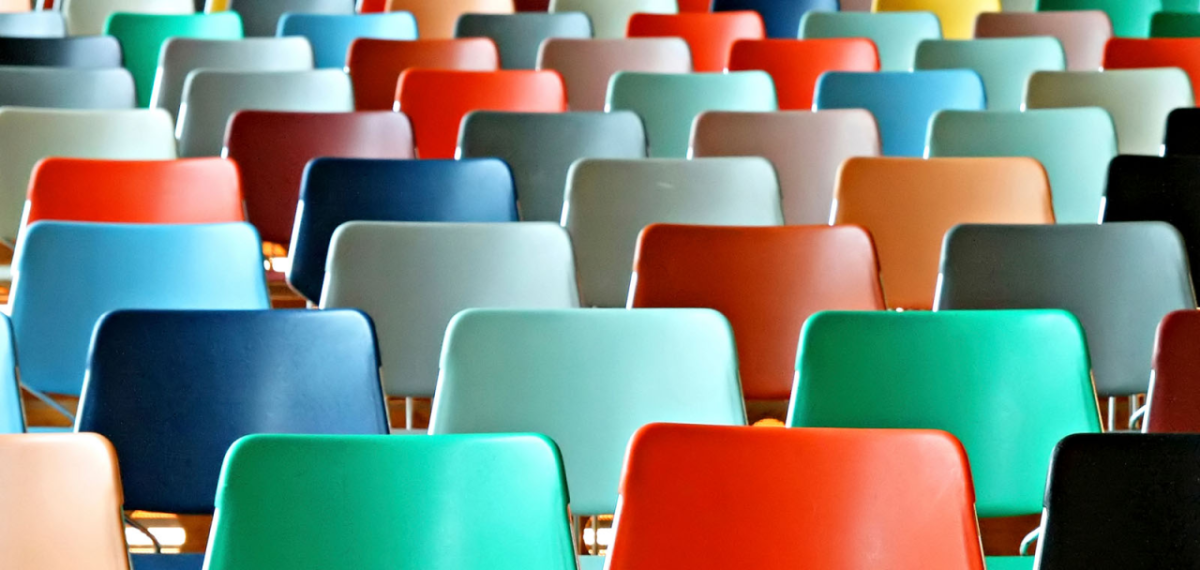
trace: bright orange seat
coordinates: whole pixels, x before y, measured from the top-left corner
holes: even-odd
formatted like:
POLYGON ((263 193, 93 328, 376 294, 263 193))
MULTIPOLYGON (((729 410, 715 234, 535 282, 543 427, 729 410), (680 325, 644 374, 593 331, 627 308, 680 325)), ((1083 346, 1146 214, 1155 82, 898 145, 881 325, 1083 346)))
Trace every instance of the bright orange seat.
POLYGON ((489 38, 476 38, 404 41, 361 38, 355 40, 349 49, 347 67, 353 85, 356 107, 358 111, 377 110, 393 110, 399 76, 405 70, 411 68, 444 69, 470 71, 494 71, 499 69, 499 55, 495 43, 489 38))
POLYGON ((1145 39, 1113 38, 1108 41, 1105 48, 1103 64, 1104 69, 1122 69, 1175 67, 1183 69, 1189 76, 1194 92, 1200 93, 1200 38, 1167 38, 1145 39))
POLYGON ((730 56, 729 71, 764 70, 771 75, 775 83, 780 110, 811 110, 817 81, 824 72, 831 71, 871 72, 879 71, 880 65, 877 49, 871 40, 863 38, 840 39, 780 40, 743 40, 735 43, 730 56))
POLYGON ((760 15, 752 10, 719 13, 657 14, 641 13, 633 15, 629 20, 628 37, 681 37, 688 43, 692 53, 693 71, 698 72, 720 72, 727 68, 733 44, 739 40, 765 38, 764 24, 760 15))
POLYGON ((486 13, 501 14, 514 12, 513 0, 387 0, 385 11, 406 11, 413 14, 418 24, 419 37, 423 39, 449 39, 454 37, 455 28, 460 15, 471 13, 486 13))
POLYGON ((417 69, 410 69, 401 74, 396 95, 399 110, 412 120, 418 156, 423 159, 452 159, 455 155, 460 124, 465 115, 474 110, 526 112, 562 112, 566 110, 565 91, 561 77, 555 71, 513 71, 477 72, 417 69))

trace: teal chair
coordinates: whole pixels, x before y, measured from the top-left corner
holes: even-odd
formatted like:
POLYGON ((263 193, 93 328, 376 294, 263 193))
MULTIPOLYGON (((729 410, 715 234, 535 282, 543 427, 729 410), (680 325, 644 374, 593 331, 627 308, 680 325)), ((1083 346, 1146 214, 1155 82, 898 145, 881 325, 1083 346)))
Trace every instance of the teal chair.
POLYGON ((16 350, 11 321, 7 316, 0 316, 0 434, 15 434, 24 432, 24 421, 21 394, 16 373, 16 350))
POLYGON ((1187 38, 1200 37, 1200 14, 1194 10, 1190 13, 1180 12, 1159 12, 1152 17, 1150 36, 1154 38, 1187 38))
POLYGON ((1030 37, 1025 38, 1003 38, 970 40, 966 41, 928 40, 921 43, 917 51, 915 68, 919 70, 948 69, 970 69, 976 71, 982 79, 987 97, 988 110, 999 111, 1020 111, 1024 101, 1026 82, 1035 71, 1065 71, 1066 61, 1061 43, 1054 37, 1030 37))
POLYGON ((1056 220, 1060 223, 1098 223, 1105 190, 1109 162, 1117 155, 1116 131, 1110 116, 1103 108, 1084 108, 997 112, 942 111, 935 115, 930 129, 928 157, 989 157, 1022 156, 1034 158, 1043 164, 1049 177, 1056 220))
POLYGON ((278 37, 297 36, 308 38, 313 50, 315 67, 341 69, 346 66, 349 48, 355 39, 362 38, 397 40, 416 40, 418 35, 416 20, 410 12, 391 12, 375 14, 331 14, 285 13, 279 21, 277 33, 278 37))
POLYGON ((1115 37, 1149 37, 1150 25, 1153 14, 1164 10, 1164 4, 1169 2, 1174 5, 1183 0, 1037 0, 1036 11, 1091 10, 1102 10, 1108 14, 1112 23, 1115 37))
POLYGON ((169 39, 176 37, 211 40, 237 40, 243 37, 241 17, 236 12, 219 12, 210 14, 180 15, 134 13, 114 13, 108 19, 103 33, 116 37, 121 43, 124 59, 124 65, 133 75, 136 87, 138 107, 149 107, 162 45, 169 39))
POLYGON ((918 46, 923 40, 942 39, 941 27, 937 16, 931 12, 820 12, 812 11, 805 14, 800 25, 800 38, 805 39, 865 37, 872 40, 878 49, 882 71, 909 71, 913 69, 918 46))
POLYGON ((541 435, 458 436, 333 436, 257 435, 238 440, 226 456, 216 498, 217 511, 205 566, 206 570, 237 570, 279 568, 295 570, 423 568, 433 570, 575 570, 576 565, 561 458, 553 442, 541 435))

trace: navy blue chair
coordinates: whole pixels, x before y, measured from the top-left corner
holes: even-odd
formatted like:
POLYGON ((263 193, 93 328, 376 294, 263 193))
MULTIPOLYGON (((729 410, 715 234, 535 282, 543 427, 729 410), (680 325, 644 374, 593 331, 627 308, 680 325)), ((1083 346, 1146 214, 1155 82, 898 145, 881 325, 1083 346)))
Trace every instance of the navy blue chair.
POLYGON ((296 226, 289 251, 290 265, 286 278, 292 288, 313 302, 320 300, 324 278, 326 258, 333 233, 341 224, 352 221, 430 222, 514 222, 518 220, 515 189, 510 169, 502 160, 492 158, 455 160, 397 160, 320 158, 309 163, 302 180, 296 226))
POLYGON ((768 38, 795 39, 799 37, 801 19, 808 11, 839 11, 839 0, 713 0, 712 5, 713 12, 726 11, 753 10, 759 12, 763 19, 768 38))

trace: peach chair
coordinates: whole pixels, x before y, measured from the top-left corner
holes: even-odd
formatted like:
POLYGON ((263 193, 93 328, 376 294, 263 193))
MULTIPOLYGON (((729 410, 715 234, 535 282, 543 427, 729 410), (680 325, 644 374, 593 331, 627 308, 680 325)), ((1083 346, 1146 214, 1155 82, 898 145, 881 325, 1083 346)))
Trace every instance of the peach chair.
POLYGON ((570 111, 604 111, 609 81, 614 74, 621 71, 680 74, 692 72, 690 49, 682 38, 584 39, 549 39, 544 42, 539 55, 538 70, 555 70, 563 77, 570 111))
POLYGON ((516 11, 512 0, 387 0, 385 11, 407 11, 414 15, 418 23, 418 37, 422 39, 453 39, 459 16, 468 13, 508 14, 516 11))
POLYGON ((738 40, 765 38, 765 27, 761 16, 755 11, 736 11, 707 14, 636 14, 629 20, 628 37, 683 37, 691 49, 693 70, 697 72, 722 72, 728 67, 731 49, 738 40))
POLYGON ((1106 13, 1097 10, 1089 11, 1038 12, 1022 13, 981 13, 976 23, 975 38, 1027 37, 1032 36, 1051 36, 1057 38, 1063 46, 1069 71, 1096 71, 1101 67, 1106 43, 1113 35, 1112 25, 1106 13))

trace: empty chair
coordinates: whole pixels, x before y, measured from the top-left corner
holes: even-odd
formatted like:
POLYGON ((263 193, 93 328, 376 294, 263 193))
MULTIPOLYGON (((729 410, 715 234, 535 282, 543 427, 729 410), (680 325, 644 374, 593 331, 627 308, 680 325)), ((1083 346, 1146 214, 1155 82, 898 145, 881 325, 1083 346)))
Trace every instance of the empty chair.
POLYGON ((121 42, 124 58, 124 65, 133 75, 137 86, 138 104, 143 107, 149 106, 158 66, 162 44, 172 37, 182 37, 198 39, 229 40, 241 39, 243 35, 241 20, 236 13, 224 13, 189 15, 174 15, 119 13, 113 15, 105 25, 105 33, 115 37, 121 42))
POLYGON ((1157 12, 1152 19, 1150 36, 1154 38, 1189 38, 1200 37, 1200 15, 1194 13, 1172 12, 1157 12))
POLYGON ((872 72, 879 70, 879 58, 874 43, 861 37, 840 39, 806 40, 743 40, 735 43, 730 56, 729 69, 735 71, 760 69, 769 72, 774 82, 780 109, 789 110, 811 110, 817 82, 821 75, 829 71, 849 71, 872 72))
POLYGON ((502 159, 511 169, 519 202, 522 220, 556 222, 561 221, 568 170, 575 161, 584 158, 637 159, 646 157, 646 137, 641 120, 636 114, 626 111, 616 111, 609 113, 565 113, 557 114, 533 113, 474 112, 464 119, 459 148, 460 158, 495 157, 502 159))
POLYGON ((1196 347, 1200 342, 1200 311, 1187 310, 1169 314, 1160 324, 1157 332, 1153 363, 1153 373, 1149 390, 1148 411, 1143 428, 1146 433, 1200 433, 1200 384, 1197 377, 1198 364, 1196 347))
POLYGON ((1036 9, 1040 11, 1093 10, 1101 10, 1107 13, 1112 23, 1114 34, 1119 37, 1145 37, 1149 36, 1151 17, 1163 9, 1163 0, 1038 0, 1036 9))
POLYGON ((1114 158, 1107 170, 1107 189, 1103 219, 1104 223, 1121 222, 1158 221, 1170 223, 1179 231, 1187 247, 1192 275, 1200 275, 1200 179, 1200 157, 1187 156, 1157 157, 1127 155, 1114 158))
POLYGON ((195 13, 195 7, 192 0, 60 0, 62 13, 65 19, 68 36, 84 36, 104 34, 105 25, 111 15, 117 12, 184 15, 195 13))
POLYGON ((358 39, 351 43, 347 58, 346 67, 353 85, 357 111, 393 109, 399 76, 405 70, 411 68, 447 69, 467 71, 494 71, 499 69, 499 54, 494 42, 486 38, 401 41, 358 39))
POLYGON ((15 340, 10 319, 6 316, 0 320, 0 434, 19 434, 25 431, 24 415, 21 391, 16 373, 17 369, 15 340))
POLYGON ((749 40, 763 39, 765 35, 762 18, 757 12, 747 11, 702 14, 636 14, 629 20, 628 37, 681 37, 687 41, 691 52, 693 69, 697 72, 721 72, 728 67, 731 48, 739 40, 749 40))
POLYGON ((1200 56, 1195 54, 1200 50, 1200 38, 1138 39, 1115 38, 1108 42, 1105 52, 1104 65, 1105 70, 1173 67, 1182 69, 1187 72, 1192 82, 1194 93, 1200 82, 1200 56))
POLYGON ((942 39, 941 27, 935 14, 924 12, 861 13, 851 12, 808 12, 801 21, 800 38, 805 39, 836 38, 853 38, 862 37, 872 40, 878 49, 881 69, 887 71, 908 71, 913 69, 917 48, 921 40, 942 39))
POLYGON ((63 38, 66 34, 66 27, 61 13, 56 11, 38 11, 34 12, 0 13, 0 37, 53 38, 63 38))
POLYGON ((692 72, 690 51, 686 42, 680 38, 633 38, 627 39, 578 40, 564 39, 551 39, 546 41, 539 53, 538 69, 557 71, 563 79, 567 94, 569 108, 573 111, 604 111, 610 80, 618 71, 682 74, 692 72))
POLYGON ((804 14, 810 11, 836 11, 840 8, 838 0, 714 0, 712 4, 713 12, 751 10, 759 12, 763 19, 767 37, 777 39, 794 39, 798 36, 801 20, 804 14))
POLYGON ((882 154, 886 156, 923 157, 930 122, 935 113, 942 110, 984 110, 986 103, 984 87, 978 74, 970 70, 957 69, 913 72, 854 73, 844 72, 829 72, 818 82, 814 105, 814 110, 862 108, 872 112, 876 119, 880 133, 882 154))
POLYGON ((0 70, 0 106, 14 106, 77 109, 132 109, 136 105, 134 79, 127 70, 120 68, 88 69, 24 66, 2 66, 0 70))
POLYGON ((1168 115, 1165 149, 1165 155, 1170 156, 1177 156, 1200 155, 1200 111, 1195 109, 1181 108, 1173 111, 1168 115))
POLYGON ((354 13, 354 0, 227 0, 227 9, 239 14, 244 24, 246 37, 268 37, 277 35, 281 19, 286 13, 349 15, 354 13))
POLYGON ((579 274, 581 295, 585 304, 600 307, 624 307, 627 301, 638 236, 646 226, 656 223, 743 226, 773 226, 783 224, 778 183, 772 165, 761 157, 685 160, 618 160, 586 159, 575 164, 570 171, 562 223, 571 235, 579 274))
POLYGON ((513 0, 440 0, 436 2, 430 2, 426 0, 387 0, 386 11, 406 11, 415 15, 419 28, 419 37, 425 39, 452 39, 458 19, 464 14, 510 14, 514 12, 513 0))
POLYGON ((44 38, 0 37, 0 65, 11 66, 17 65, 80 68, 121 68, 122 58, 121 45, 117 39, 109 36, 91 36, 72 38, 44 38))
POLYGON ((545 39, 552 38, 565 38, 588 39, 592 37, 591 23, 583 12, 546 14, 536 13, 510 14, 467 14, 459 19, 454 36, 461 38, 474 37, 486 37, 492 39, 498 47, 502 69, 536 69, 539 49, 545 39))
POLYGON ((1036 159, 1045 167, 1050 183, 1056 221, 1060 223, 1096 223, 1100 218, 1109 163, 1117 154, 1116 134, 1111 117, 1101 108, 1078 108, 997 112, 944 111, 935 115, 931 127, 928 150, 929 157, 981 157, 1026 156, 1036 159))
POLYGON ((677 0, 550 0, 549 12, 582 12, 588 15, 592 23, 595 37, 605 39, 625 38, 630 18, 637 13, 675 14, 678 10, 677 0))
POLYGON ((845 163, 840 173, 832 222, 836 224, 858 224, 870 231, 878 248, 885 298, 889 308, 927 310, 933 307, 938 278, 938 265, 945 233, 956 225, 970 223, 1031 224, 1050 224, 1054 222, 1049 184, 1044 170, 1037 161, 1026 158, 982 158, 934 159, 854 158, 845 163))
POLYGON ((1056 37, 1061 43, 1065 54, 1067 69, 1071 71, 1096 71, 1101 67, 1106 43, 1113 35, 1111 22, 1103 11, 1087 11, 1038 12, 1028 13, 981 13, 976 23, 975 38, 991 38, 1045 36, 1056 37))
POLYGON ((1063 71, 1066 67, 1065 57, 1059 40, 1049 37, 1033 37, 1029 38, 1005 38, 964 41, 923 41, 917 50, 916 69, 970 69, 980 74, 985 90, 988 110, 999 111, 1021 111, 1024 102, 1026 85, 1030 76, 1037 71, 1063 71))
POLYGON ((366 38, 390 40, 417 40, 417 24, 412 15, 406 12, 397 12, 382 14, 329 14, 287 13, 279 20, 278 36, 304 36, 313 46, 315 67, 343 69, 347 64, 350 46, 358 38, 366 38))
POLYGON ((973 37, 976 19, 979 14, 987 12, 1001 12, 1001 0, 874 0, 873 10, 877 12, 920 11, 928 11, 934 13, 940 21, 945 39, 969 39, 973 37))

